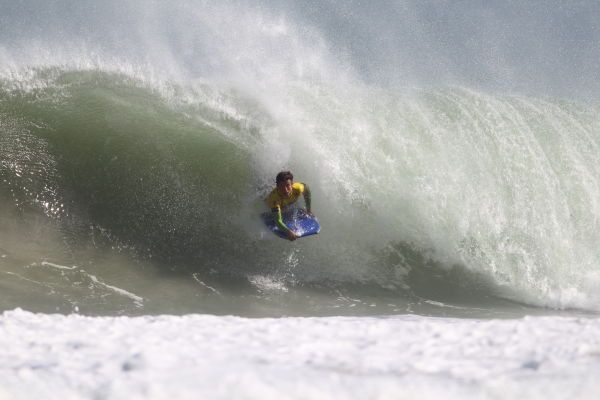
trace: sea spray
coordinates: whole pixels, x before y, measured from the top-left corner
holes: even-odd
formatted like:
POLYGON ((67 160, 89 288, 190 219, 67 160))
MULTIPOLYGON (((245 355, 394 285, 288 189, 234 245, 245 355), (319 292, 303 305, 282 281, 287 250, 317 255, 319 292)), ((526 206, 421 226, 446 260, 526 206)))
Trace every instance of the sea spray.
MULTIPOLYGON (((32 263, 80 265, 110 286, 121 287, 103 276, 126 270, 147 290, 166 276, 197 289, 200 281, 222 293, 246 296, 257 291, 249 277, 279 278, 288 266, 289 244, 267 236, 256 216, 264 210, 262 200, 278 170, 291 169, 314 190, 314 208, 324 226, 317 240, 298 242, 291 287, 306 295, 309 314, 320 308, 309 304, 375 293, 390 300, 390 310, 410 310, 426 301, 480 305, 492 297, 493 308, 508 300, 549 307, 597 309, 598 140, 598 107, 575 100, 559 99, 557 93, 594 95, 593 74, 597 50, 578 40, 572 47, 564 16, 579 17, 583 9, 574 7, 562 12, 537 5, 462 9, 457 4, 434 7, 426 2, 374 6, 307 3, 306 8, 288 4, 208 4, 191 1, 176 5, 130 2, 115 15, 116 1, 91 7, 39 2, 3 4, 0 35, 0 159, 3 270, 18 278, 4 307, 17 306, 33 287, 47 291, 70 304, 85 302, 89 310, 130 312, 126 305, 97 306, 84 295, 69 293, 72 281, 46 287, 47 280, 28 275, 32 263), (569 65, 568 84, 549 69, 569 65), (550 33, 551 40, 529 35, 528 29, 550 33), (531 54, 531 63, 517 62, 523 53, 531 54), (32 29, 22 30, 22 21, 30 21, 32 29), (510 45, 496 38, 511 37, 510 45)), ((145 310, 166 310, 211 306, 194 302, 178 308, 174 300, 183 289, 174 283, 165 298, 140 290, 145 310)), ((585 37, 595 35, 584 19, 577 32, 585 37)), ((33 303, 44 304, 48 298, 37 294, 33 303)), ((282 302, 256 295, 268 305, 282 302)))
MULTIPOLYGON (((595 308, 593 268, 599 255, 594 249, 597 195, 593 190, 598 167, 593 132, 598 124, 594 108, 517 96, 490 95, 460 88, 400 93, 358 86, 353 89, 298 83, 285 88, 287 116, 280 110, 272 114, 264 103, 216 86, 204 91, 182 87, 164 92, 123 75, 91 71, 63 71, 44 90, 4 91, 5 119, 3 135, 22 147, 4 146, 3 183, 13 196, 4 203, 23 211, 44 213, 63 236, 64 255, 84 246, 130 248, 136 260, 153 259, 171 270, 213 271, 240 277, 275 272, 284 268, 285 242, 264 239, 256 217, 273 172, 288 166, 315 191, 315 208, 325 228, 318 240, 306 241, 297 256, 293 279, 309 284, 374 284, 406 296, 413 270, 433 265, 437 273, 447 274, 458 268, 472 274, 473 291, 484 282, 493 295, 550 307, 595 308), (290 149, 283 160, 264 151, 278 143, 290 149), (45 160, 46 169, 25 160, 45 160), (390 261, 394 252, 404 261, 390 261), (173 101, 182 92, 186 101, 173 101)), ((36 79, 44 79, 49 75, 43 71, 36 79)))

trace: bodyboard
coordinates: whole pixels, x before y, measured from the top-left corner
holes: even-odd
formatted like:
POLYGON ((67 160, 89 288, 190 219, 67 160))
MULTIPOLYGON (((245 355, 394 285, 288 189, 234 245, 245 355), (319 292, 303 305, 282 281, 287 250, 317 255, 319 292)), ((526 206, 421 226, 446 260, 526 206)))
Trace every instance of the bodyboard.
MULTIPOLYGON (((282 213, 282 219, 285 225, 294 231, 299 237, 303 237, 318 234, 320 231, 320 225, 316 217, 307 214, 304 209, 293 209, 282 213)), ((266 226, 276 235, 282 238, 287 238, 287 234, 278 227, 272 212, 265 212, 261 216, 266 226)))

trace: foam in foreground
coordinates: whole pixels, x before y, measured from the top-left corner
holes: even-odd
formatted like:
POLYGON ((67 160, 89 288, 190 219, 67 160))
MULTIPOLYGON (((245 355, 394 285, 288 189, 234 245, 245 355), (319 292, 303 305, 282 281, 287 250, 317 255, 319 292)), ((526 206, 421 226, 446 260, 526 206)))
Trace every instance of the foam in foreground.
POLYGON ((254 319, 200 315, 147 317, 119 317, 93 318, 76 315, 33 314, 19 309, 3 313, 0 322, 0 364, 0 398, 27 399, 113 398, 120 399, 210 398, 285 399, 376 399, 479 398, 510 399, 593 399, 600 390, 600 319, 537 317, 509 320, 469 320, 403 316, 380 318, 300 318, 254 319))

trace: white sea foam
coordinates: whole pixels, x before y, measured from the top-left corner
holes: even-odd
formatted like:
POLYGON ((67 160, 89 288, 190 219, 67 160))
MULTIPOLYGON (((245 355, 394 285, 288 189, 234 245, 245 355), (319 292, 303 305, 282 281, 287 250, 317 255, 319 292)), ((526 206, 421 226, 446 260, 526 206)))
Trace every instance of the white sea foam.
POLYGON ((115 286, 107 284, 99 280, 95 275, 89 274, 83 270, 80 270, 81 273, 89 277, 94 284, 104 287, 120 295, 130 298, 138 307, 142 307, 144 299, 141 297, 135 294, 115 286))
POLYGON ((259 275, 255 275, 248 278, 249 282, 253 284, 259 291, 264 292, 272 292, 274 291, 287 292, 288 288, 286 287, 285 282, 281 277, 276 277, 259 275))
POLYGON ((208 289, 215 294, 220 295, 222 294, 218 291, 218 290, 211 286, 207 284, 199 278, 199 274, 197 273, 193 273, 192 276, 196 282, 197 282, 202 286, 208 289))
POLYGON ((43 266, 48 266, 59 269, 66 270, 74 270, 78 268, 77 266, 72 266, 70 267, 57 264, 45 261, 42 261, 41 264, 43 266))
POLYGON ((0 385, 2 398, 35 399, 96 398, 161 399, 168 398, 243 399, 417 399, 525 398, 532 399, 596 399, 600 389, 600 319, 549 317, 529 317, 513 320, 470 320, 405 316, 374 318, 303 318, 253 319, 199 315, 176 316, 91 318, 78 315, 56 315, 34 314, 18 309, 4 313, 0 319, 0 385))

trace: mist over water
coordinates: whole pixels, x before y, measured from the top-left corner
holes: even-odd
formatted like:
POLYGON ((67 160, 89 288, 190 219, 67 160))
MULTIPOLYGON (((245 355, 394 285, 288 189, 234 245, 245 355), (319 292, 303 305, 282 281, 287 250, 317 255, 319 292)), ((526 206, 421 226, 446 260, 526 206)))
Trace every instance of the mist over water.
POLYGON ((597 73, 599 7, 584 3, 568 6, 548 2, 462 5, 421 2, 389 3, 238 3, 86 2, 55 2, 0 2, 0 243, 1 307, 98 314, 117 314, 209 312, 248 315, 311 315, 417 313, 440 315, 508 315, 575 308, 597 312, 600 286, 598 239, 600 152, 597 73), (319 236, 289 243, 268 235, 257 217, 277 171, 286 168, 311 187, 315 211, 324 229, 319 236))

